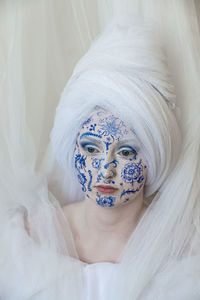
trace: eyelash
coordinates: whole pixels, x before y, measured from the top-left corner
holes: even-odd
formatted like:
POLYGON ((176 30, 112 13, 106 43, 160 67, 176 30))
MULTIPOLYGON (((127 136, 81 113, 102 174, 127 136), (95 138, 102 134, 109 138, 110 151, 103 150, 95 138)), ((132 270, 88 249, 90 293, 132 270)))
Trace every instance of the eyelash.
POLYGON ((119 154, 124 157, 129 157, 133 155, 136 156, 137 155, 137 151, 133 148, 131 147, 127 147, 129 146, 125 147, 124 146, 119 149, 121 150, 116 153, 119 154), (123 155, 119 153, 122 153, 122 151, 128 151, 132 153, 128 155, 123 155))
POLYGON ((99 152, 100 151, 98 147, 94 144, 85 143, 81 143, 81 146, 83 149, 84 150, 90 154, 94 154, 99 152), (88 151, 88 148, 94 149, 96 151, 92 152, 88 151))

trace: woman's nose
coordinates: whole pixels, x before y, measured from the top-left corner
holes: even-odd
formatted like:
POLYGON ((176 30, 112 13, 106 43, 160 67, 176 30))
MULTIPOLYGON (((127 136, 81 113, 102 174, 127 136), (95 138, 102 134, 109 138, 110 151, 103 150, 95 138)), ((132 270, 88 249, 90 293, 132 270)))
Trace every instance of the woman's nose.
POLYGON ((116 160, 111 160, 111 161, 104 164, 103 166, 103 170, 102 170, 104 178, 109 179, 107 178, 111 178, 115 176, 116 176, 116 170, 117 164, 116 160))

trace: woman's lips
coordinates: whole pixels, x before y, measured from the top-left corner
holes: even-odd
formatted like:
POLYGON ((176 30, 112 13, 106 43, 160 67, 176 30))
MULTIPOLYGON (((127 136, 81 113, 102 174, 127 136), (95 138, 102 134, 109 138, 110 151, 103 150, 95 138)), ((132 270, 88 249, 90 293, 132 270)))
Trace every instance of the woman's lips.
POLYGON ((100 185, 102 186, 96 186, 96 188, 99 192, 104 193, 109 193, 110 194, 115 192, 119 189, 110 186, 106 186, 100 185))

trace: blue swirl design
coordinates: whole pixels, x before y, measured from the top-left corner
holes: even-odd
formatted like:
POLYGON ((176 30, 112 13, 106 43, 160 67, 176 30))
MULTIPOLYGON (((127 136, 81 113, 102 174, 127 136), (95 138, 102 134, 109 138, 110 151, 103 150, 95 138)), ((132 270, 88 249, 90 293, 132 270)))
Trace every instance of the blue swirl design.
POLYGON ((78 179, 80 183, 82 186, 82 191, 85 192, 86 190, 85 184, 87 183, 87 179, 84 173, 81 172, 82 169, 85 170, 86 164, 85 159, 86 161, 86 157, 82 156, 84 155, 78 154, 75 157, 75 167, 78 173, 77 174, 78 179))
POLYGON ((105 180, 105 184, 115 184, 115 181, 111 180, 107 180, 106 182, 105 180))
MULTIPOLYGON (((108 169, 109 165, 111 164, 115 165, 112 167, 116 168, 118 163, 117 160, 114 160, 109 163, 104 165, 104 169, 108 169)), ((101 172, 97 177, 97 183, 98 183, 103 179, 105 179, 103 172, 101 172)), ((96 160, 94 165, 97 167, 98 165, 98 161, 97 163, 96 160)), ((105 159, 100 159, 103 160, 105 159)), ((100 171, 100 166, 99 169, 100 171)), ((114 182, 113 180, 112 182, 114 182)))
POLYGON ((97 192, 97 196, 98 198, 96 200, 97 204, 103 207, 113 207, 114 205, 115 199, 116 198, 111 196, 105 197, 107 196, 102 196, 98 193, 97 192))
POLYGON ((92 165, 93 168, 100 170, 101 166, 101 162, 105 159, 101 159, 93 158, 92 165))
POLYGON ((79 172, 77 176, 78 176, 78 179, 80 183, 82 186, 82 191, 85 192, 86 192, 86 188, 85 185, 87 181, 86 177, 84 173, 79 172))
POLYGON ((75 167, 77 170, 81 169, 85 169, 86 165, 85 159, 86 161, 87 155, 86 157, 82 156, 84 155, 78 154, 75 156, 75 167))
MULTIPOLYGON (((120 196, 120 200, 124 195, 128 195, 133 194, 140 191, 140 190, 143 185, 142 183, 140 186, 135 189, 123 190, 123 191, 120 196)), ((127 202, 127 199, 126 200, 127 202)))
POLYGON ((102 135, 97 134, 90 132, 85 132, 87 133, 83 133, 80 138, 82 138, 84 136, 92 136, 100 138, 102 138, 102 135))
POLYGON ((137 181, 139 183, 141 183, 144 179, 143 175, 139 177, 137 181))
POLYGON ((121 175, 122 179, 126 182, 132 183, 132 186, 135 181, 139 180, 140 183, 144 178, 142 180, 141 175, 141 174, 143 170, 142 162, 140 159, 139 163, 130 163, 126 164, 124 168, 121 173, 121 175))
POLYGON ((128 132, 125 125, 123 121, 116 117, 112 115, 111 116, 104 118, 100 119, 99 122, 99 126, 102 128, 98 130, 98 133, 103 136, 109 136, 109 135, 113 137, 121 137, 128 132))
POLYGON ((104 165, 104 169, 108 169, 108 168, 112 163, 113 165, 114 166, 112 167, 117 168, 118 161, 114 159, 114 160, 104 165))
POLYGON ((101 172, 97 177, 97 183, 98 183, 103 179, 104 179, 103 173, 101 172))
POLYGON ((88 170, 88 173, 90 177, 88 185, 88 191, 92 191, 91 187, 92 179, 92 174, 91 170, 88 170))

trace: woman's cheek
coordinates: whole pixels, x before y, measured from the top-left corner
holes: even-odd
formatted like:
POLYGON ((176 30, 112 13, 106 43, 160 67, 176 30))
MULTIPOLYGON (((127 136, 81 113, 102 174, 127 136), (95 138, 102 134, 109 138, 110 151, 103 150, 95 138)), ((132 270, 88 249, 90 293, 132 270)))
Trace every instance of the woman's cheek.
POLYGON ((147 168, 145 164, 144 165, 141 159, 138 161, 134 162, 130 161, 124 164, 122 169, 121 170, 121 180, 120 184, 121 188, 121 192, 120 199, 124 202, 125 202, 129 201, 137 196, 140 191, 144 186, 146 178, 146 168, 147 168))
POLYGON ((100 158, 96 158, 90 155, 86 155, 88 154, 80 148, 78 144, 76 144, 76 147, 74 153, 74 163, 78 180, 81 186, 82 191, 87 194, 85 196, 90 197, 91 192, 94 192, 94 185, 99 182, 98 181, 102 180, 102 176, 99 176, 100 170, 101 172, 102 162, 104 159, 100 158))
POLYGON ((75 150, 74 155, 74 163, 77 175, 78 180, 81 186, 83 192, 87 192, 88 188, 90 191, 91 180, 90 171, 88 174, 87 169, 87 155, 83 155, 85 154, 81 152, 79 147, 78 146, 75 150))

